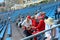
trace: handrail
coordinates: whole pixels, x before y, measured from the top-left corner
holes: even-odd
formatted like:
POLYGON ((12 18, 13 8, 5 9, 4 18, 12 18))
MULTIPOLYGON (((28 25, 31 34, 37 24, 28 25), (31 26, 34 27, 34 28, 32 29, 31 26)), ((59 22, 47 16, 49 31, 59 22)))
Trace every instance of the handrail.
POLYGON ((56 24, 58 25, 54 25, 53 28, 46 30, 40 32, 30 36, 26 37, 20 40, 24 40, 29 39, 40 34, 48 31, 58 27, 60 26, 60 24, 56 24))

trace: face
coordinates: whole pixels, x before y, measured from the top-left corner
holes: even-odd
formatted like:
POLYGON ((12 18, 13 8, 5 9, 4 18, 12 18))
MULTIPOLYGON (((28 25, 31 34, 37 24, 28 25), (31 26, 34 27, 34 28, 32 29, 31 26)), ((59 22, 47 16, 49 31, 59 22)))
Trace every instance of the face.
POLYGON ((27 18, 28 21, 31 19, 27 18))
POLYGON ((45 13, 40 13, 41 17, 43 14, 45 17, 45 13))
POLYGON ((44 15, 46 15, 45 12, 44 15))

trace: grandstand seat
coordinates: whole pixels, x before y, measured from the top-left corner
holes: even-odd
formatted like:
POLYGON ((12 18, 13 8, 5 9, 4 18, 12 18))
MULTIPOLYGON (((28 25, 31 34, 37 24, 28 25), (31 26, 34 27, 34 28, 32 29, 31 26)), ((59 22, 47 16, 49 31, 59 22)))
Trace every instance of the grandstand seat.
MULTIPOLYGON (((48 13, 46 15, 54 18, 55 9, 59 6, 60 3, 58 2, 59 3, 56 2, 54 3, 43 4, 45 3, 41 4, 38 5, 33 7, 31 6, 32 7, 27 7, 23 9, 21 9, 8 12, 1 12, 0 14, 4 14, 4 19, 7 19, 10 14, 10 16, 13 23, 14 22, 15 22, 18 17, 19 15, 20 17, 19 13, 20 14, 25 17, 25 16, 30 15, 32 16, 32 14, 33 16, 36 11, 37 10, 42 11, 48 13), (9 13, 11 12, 12 14, 9 13), (40 9, 40 7, 41 7, 41 8, 40 9), (28 13, 29 13, 29 14, 28 15, 28 13), (9 14, 9 15, 8 15, 8 14, 9 14)), ((3 38, 6 31, 6 27, 7 29, 7 35, 6 40, 11 40, 12 31, 10 23, 8 23, 8 27, 5 25, 3 28, 0 24, 0 40, 2 40, 2 38, 3 38)))
POLYGON ((7 37, 6 40, 11 40, 11 37, 7 37))
POLYGON ((4 27, 2 26, 0 29, 0 34, 1 32, 2 31, 4 27))
POLYGON ((11 36, 12 31, 11 33, 11 27, 9 23, 8 26, 7 33, 8 37, 12 37, 11 36))
POLYGON ((1 33, 0 34, 0 40, 2 40, 2 39, 4 36, 7 26, 5 25, 1 33))
POLYGON ((50 8, 55 6, 60 3, 54 2, 56 3, 51 4, 53 3, 43 4, 45 3, 32 7, 27 7, 23 9, 19 10, 15 10, 11 16, 11 20, 14 21, 15 21, 19 14, 23 15, 24 14, 24 16, 27 16, 30 11, 31 15, 30 13, 31 16, 33 14, 34 16, 33 12, 34 14, 36 10, 47 10, 45 9, 50 8), (38 8, 42 7, 41 8, 41 9, 38 8), (25 11, 26 12, 24 12, 24 11, 25 11))
POLYGON ((0 29, 2 26, 2 24, 0 24, 0 29))

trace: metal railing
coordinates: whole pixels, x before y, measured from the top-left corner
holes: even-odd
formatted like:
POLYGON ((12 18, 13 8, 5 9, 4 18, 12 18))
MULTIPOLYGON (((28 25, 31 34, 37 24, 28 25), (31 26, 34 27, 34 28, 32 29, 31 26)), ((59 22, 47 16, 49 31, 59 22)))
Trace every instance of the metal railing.
MULTIPOLYGON (((40 34, 43 33, 44 33, 51 30, 60 26, 60 24, 56 24, 58 25, 54 25, 53 28, 46 30, 40 32, 30 36, 26 37, 22 39, 19 40, 28 40, 35 37, 40 34)), ((51 39, 52 39, 52 38, 51 37, 51 39)))

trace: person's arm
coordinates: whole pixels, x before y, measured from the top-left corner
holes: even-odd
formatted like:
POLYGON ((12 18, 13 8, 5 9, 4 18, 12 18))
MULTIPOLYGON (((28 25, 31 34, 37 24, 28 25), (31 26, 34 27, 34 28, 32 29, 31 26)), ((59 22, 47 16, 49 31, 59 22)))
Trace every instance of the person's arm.
POLYGON ((53 31, 53 35, 55 38, 56 34, 56 28, 54 28, 53 31))
MULTIPOLYGON (((55 28, 51 30, 52 36, 55 37, 56 35, 56 28, 55 28)), ((54 26, 55 26, 55 25, 54 24, 54 26)))
POLYGON ((41 26, 43 23, 43 21, 40 21, 37 27, 37 29, 41 28, 41 26))
POLYGON ((55 37, 56 35, 56 28, 52 29, 52 36, 55 37))

